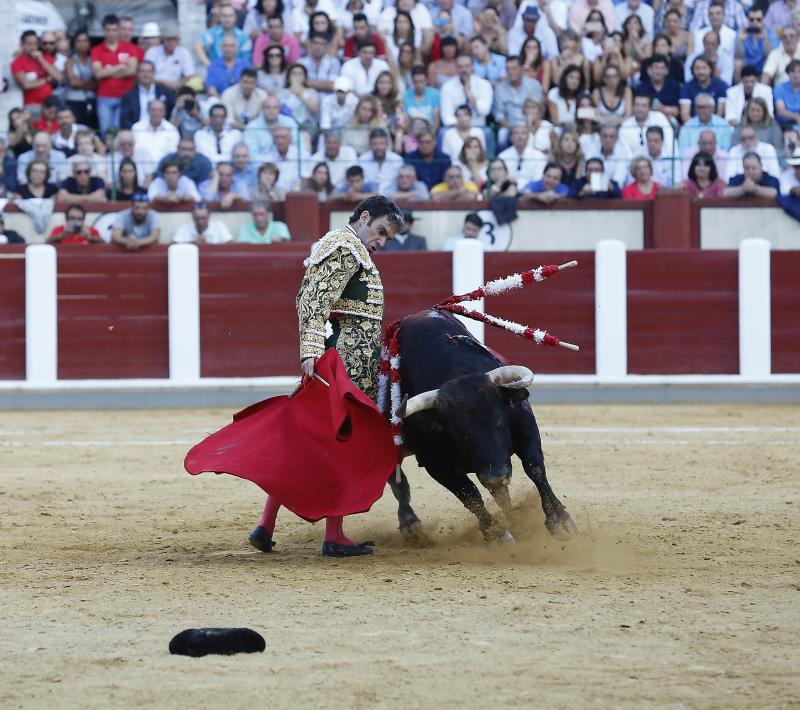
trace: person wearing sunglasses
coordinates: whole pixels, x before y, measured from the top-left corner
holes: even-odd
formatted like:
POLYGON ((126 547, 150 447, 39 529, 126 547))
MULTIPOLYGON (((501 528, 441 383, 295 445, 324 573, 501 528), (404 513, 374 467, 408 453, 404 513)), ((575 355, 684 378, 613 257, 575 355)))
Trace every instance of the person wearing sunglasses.
POLYGON ((24 107, 33 119, 39 118, 44 100, 52 94, 54 84, 62 82, 63 74, 55 67, 53 57, 41 51, 36 33, 32 30, 28 30, 22 33, 20 41, 20 53, 11 64, 11 72, 23 92, 23 101, 24 107))
POLYGON ((56 198, 57 202, 72 202, 76 204, 81 204, 89 202, 106 202, 105 182, 100 178, 91 175, 91 164, 89 160, 79 160, 72 163, 72 175, 61 182, 56 198))

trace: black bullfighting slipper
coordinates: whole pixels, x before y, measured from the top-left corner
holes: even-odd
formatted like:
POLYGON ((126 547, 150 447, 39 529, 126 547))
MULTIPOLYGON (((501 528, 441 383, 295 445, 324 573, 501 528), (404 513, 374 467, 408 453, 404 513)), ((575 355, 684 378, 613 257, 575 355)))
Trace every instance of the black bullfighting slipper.
POLYGON ((326 541, 323 543, 321 552, 322 556, 342 558, 340 557, 348 557, 368 555, 372 555, 374 552, 373 548, 365 544, 353 545, 347 545, 326 541))
POLYGON ((253 529, 249 536, 249 541, 252 546, 261 551, 267 553, 271 552, 276 543, 272 539, 272 535, 264 527, 260 525, 253 529))

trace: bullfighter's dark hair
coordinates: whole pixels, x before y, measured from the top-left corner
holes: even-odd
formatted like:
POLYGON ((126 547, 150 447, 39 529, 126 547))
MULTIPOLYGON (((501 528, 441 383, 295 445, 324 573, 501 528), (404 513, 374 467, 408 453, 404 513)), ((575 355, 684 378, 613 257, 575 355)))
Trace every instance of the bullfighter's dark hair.
POLYGON ((404 222, 404 218, 399 208, 394 202, 383 196, 377 195, 363 200, 355 209, 349 221, 350 224, 354 224, 363 212, 368 212, 370 216, 370 224, 377 218, 386 216, 389 224, 393 226, 399 231, 403 228, 404 222))

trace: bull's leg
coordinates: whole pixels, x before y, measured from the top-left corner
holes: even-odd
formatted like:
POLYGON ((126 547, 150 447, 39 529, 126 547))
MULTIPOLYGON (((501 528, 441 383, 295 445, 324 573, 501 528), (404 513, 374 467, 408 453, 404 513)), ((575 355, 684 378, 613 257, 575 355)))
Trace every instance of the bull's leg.
POLYGON ((513 536, 496 521, 487 510, 477 486, 470 480, 466 474, 456 473, 449 471, 435 471, 427 469, 434 479, 453 493, 462 503, 465 507, 477 517, 481 531, 487 541, 508 542, 514 542, 513 536))
POLYGON ((415 531, 421 527, 421 522, 410 505, 410 487, 407 478, 401 467, 400 472, 400 481, 398 482, 394 471, 389 475, 388 482, 394 496, 398 502, 398 512, 399 528, 401 533, 404 537, 413 536, 415 531))
POLYGON ((507 513, 511 510, 512 504, 508 485, 502 485, 489 490, 495 501, 503 512, 507 513))

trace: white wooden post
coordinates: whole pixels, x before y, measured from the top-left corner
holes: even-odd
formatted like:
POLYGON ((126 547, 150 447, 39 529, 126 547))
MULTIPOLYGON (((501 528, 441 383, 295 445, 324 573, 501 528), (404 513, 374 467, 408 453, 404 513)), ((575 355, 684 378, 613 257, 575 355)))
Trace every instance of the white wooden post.
POLYGON ((598 243, 595 255, 595 297, 596 319, 596 375, 602 378, 619 378, 627 375, 627 303, 626 248, 624 242, 617 240, 603 240, 598 243))
MULTIPOLYGON (((453 277, 453 293, 458 294, 472 291, 483 284, 484 276, 484 253, 483 244, 477 239, 465 239, 455 242, 452 265, 453 277)), ((458 316, 473 336, 482 343, 484 342, 484 323, 458 316)), ((484 313, 484 298, 477 301, 465 302, 461 304, 467 308, 484 313)))
POLYGON ((170 246, 168 250, 169 371, 171 381, 194 382, 200 379, 200 315, 199 292, 199 250, 195 244, 176 244, 170 246))
POLYGON ((770 241, 758 238, 752 238, 741 241, 739 251, 738 277, 739 291, 739 350, 740 374, 749 377, 765 377, 771 375, 771 280, 770 241))
POLYGON ((51 245, 31 245, 25 250, 26 340, 26 379, 30 384, 53 384, 57 379, 57 258, 55 248, 51 245))

